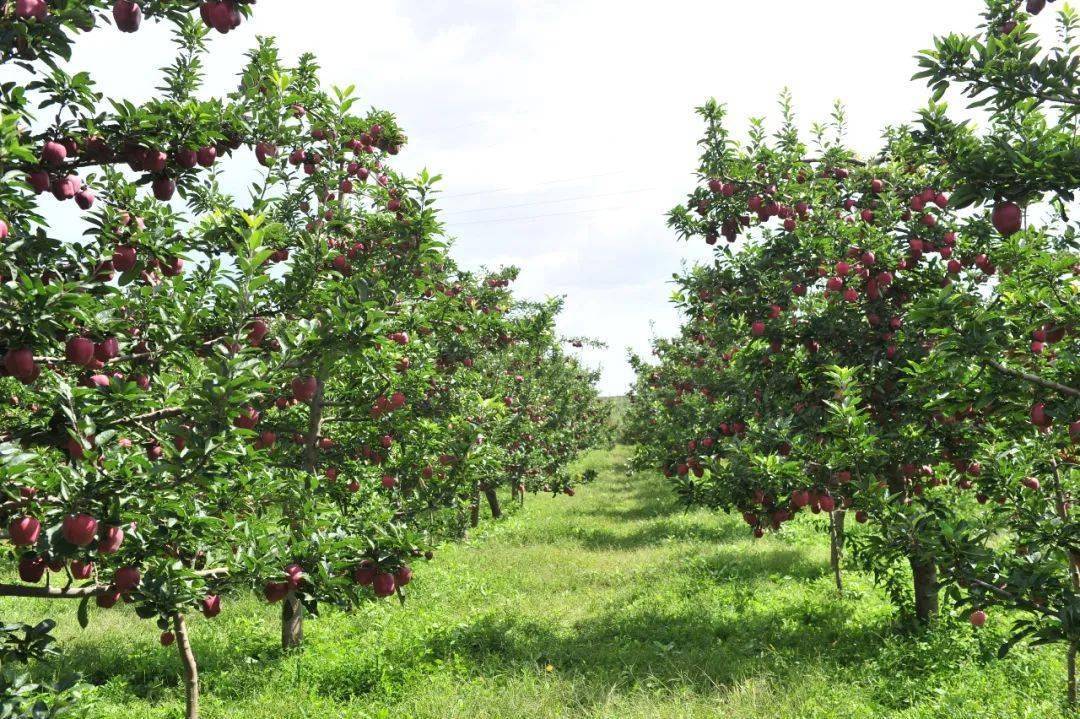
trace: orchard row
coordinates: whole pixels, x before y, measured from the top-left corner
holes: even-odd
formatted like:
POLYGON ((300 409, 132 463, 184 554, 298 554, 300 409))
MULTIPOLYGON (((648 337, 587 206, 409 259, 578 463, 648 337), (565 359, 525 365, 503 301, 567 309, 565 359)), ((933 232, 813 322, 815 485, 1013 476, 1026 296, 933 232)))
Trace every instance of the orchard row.
MULTIPOLYGON (((0 413, 0 523, 8 530, 5 555, 22 582, 0 585, 0 595, 79 600, 81 621, 121 603, 160 626, 162 645, 177 644, 185 666, 189 718, 198 715, 198 679, 184 615, 218 616, 238 592, 255 591, 282 605, 282 646, 301 645, 304 614, 405 593, 420 560, 478 523, 482 500, 498 518, 501 492, 520 498, 531 492, 574 493, 568 463, 607 429, 594 380, 568 352, 554 329, 561 303, 516 300, 509 288, 518 271, 466 272, 451 260, 434 201, 437 176, 405 177, 390 165, 408 139, 388 111, 356 112, 351 90, 323 91, 314 57, 286 65, 269 39, 250 51, 236 90, 219 99, 200 96, 205 72, 223 72, 209 60, 209 30, 229 31, 250 13, 255 3, 22 0, 0 3, 2 62, 26 81, 3 90, 0 146, 0 348, 7 399, 0 413), (86 73, 68 73, 62 61, 82 32, 111 32, 109 21, 126 33, 154 20, 173 24, 179 54, 164 72, 161 96, 138 106, 101 97, 86 73), (221 190, 226 165, 251 182, 244 202, 221 190), (56 231, 69 199, 76 203, 83 237, 56 231)), ((63 701, 25 692, 11 701, 60 712, 63 701)))
POLYGON ((990 0, 977 33, 945 36, 919 58, 920 72, 935 94, 916 125, 889 128, 879 153, 862 158, 843 143, 846 120, 841 107, 806 140, 798 130, 788 95, 781 98, 781 123, 771 135, 755 120, 744 143, 730 135, 723 106, 712 101, 698 110, 706 125, 698 187, 670 216, 670 226, 684 239, 698 238, 715 247, 715 261, 676 278, 683 324, 680 336, 655 343, 656 361, 634 360, 639 374, 630 417, 640 463, 662 469, 686 502, 739 512, 758 538, 808 512, 828 516, 838 589, 848 512, 862 527, 849 538, 853 559, 886 587, 897 604, 925 623, 946 607, 964 613, 977 628, 997 613, 1014 622, 1011 642, 1064 643, 1069 657, 1069 700, 1076 699, 1075 659, 1080 639, 1080 531, 1072 507, 1080 489, 1080 248, 1075 200, 1080 154, 1075 36, 1080 20, 1067 6, 1058 13, 1057 43, 1043 44, 1039 16, 1046 3, 990 0), (941 99, 950 88, 970 99, 985 129, 952 119, 941 99))

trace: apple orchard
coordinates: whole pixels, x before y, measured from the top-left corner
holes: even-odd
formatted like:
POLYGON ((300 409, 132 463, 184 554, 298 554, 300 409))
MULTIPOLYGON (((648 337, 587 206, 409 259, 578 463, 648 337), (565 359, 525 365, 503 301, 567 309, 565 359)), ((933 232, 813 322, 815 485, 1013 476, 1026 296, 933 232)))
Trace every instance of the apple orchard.
MULTIPOLYGON (((238 592, 257 592, 281 607, 281 642, 286 649, 302 645, 304 614, 405 594, 438 542, 460 537, 479 522, 481 500, 499 517, 501 491, 518 499, 539 491, 574 494, 567 463, 603 435, 607 424, 594 387, 597 377, 566 353, 554 327, 562 303, 520 301, 509 291, 517 269, 468 273, 451 260, 434 202, 435 176, 404 177, 392 165, 408 139, 389 111, 358 112, 352 90, 322 90, 314 56, 286 63, 271 40, 260 40, 242 68, 221 68, 212 61, 212 32, 226 33, 257 15, 255 2, 19 0, 0 3, 2 62, 19 80, 2 86, 0 139, 0 348, 4 405, 0 412, 0 471, 11 583, 0 585, 0 595, 75 601, 84 625, 102 611, 126 611, 158 624, 162 646, 176 645, 184 667, 188 717, 198 716, 198 670, 184 618, 195 611, 214 619, 238 592), (67 68, 72 46, 84 33, 134 33, 149 22, 171 25, 177 50, 156 98, 139 106, 102 97, 88 74, 67 68), (60 235, 49 225, 54 204, 71 202, 82 212, 83 236, 60 235), (239 86, 225 97, 205 98, 199 93, 207 73, 239 72, 239 86), (254 177, 247 200, 223 193, 218 179, 234 166, 254 177)), ((66 705, 65 688, 5 686, 5 699, 23 716, 50 716, 66 705)), ((5 627, 6 634, 34 639, 33 651, 3 657, 26 662, 49 648, 51 622, 32 627, 5 627)))
MULTIPOLYGON (((178 652, 188 719, 199 717, 199 666, 187 619, 198 613, 210 622, 251 593, 279 607, 282 650, 303 652, 305 618, 395 597, 406 610, 411 581, 440 548, 535 492, 570 496, 595 474, 570 469, 581 452, 611 440, 609 409, 571 348, 597 342, 558 335, 562 300, 528 301, 511 292, 517 268, 469 270, 455 264, 437 204, 439 175, 394 170, 409 138, 390 110, 361 110, 353 88, 325 88, 315 56, 284 59, 273 39, 260 38, 240 68, 215 63, 213 37, 259 20, 256 0, 0 0, 0 111, 0 517, 6 566, 0 596, 73 602, 83 628, 103 612, 126 612, 156 625, 163 651, 178 652), (170 28, 176 50, 153 99, 141 104, 101 95, 89 74, 71 66, 72 47, 87 33, 135 33, 155 22, 170 28), (232 93, 208 98, 203 81, 222 74, 239 78, 232 93), (222 189, 229 177, 245 180, 244 198, 222 189), (77 229, 56 219, 78 209, 77 229)), ((968 34, 945 34, 917 59, 933 97, 908 123, 888 127, 873 155, 849 147, 844 105, 806 132, 799 129, 790 92, 781 93, 777 123, 754 119, 744 137, 732 133, 725 105, 711 99, 697 110, 705 128, 696 186, 667 219, 678 238, 712 245, 714 258, 675 277, 681 332, 654 342, 653 358, 631 357, 637 375, 625 428, 638 469, 659 470, 685 503, 741 514, 749 533, 760 538, 810 514, 827 530, 837 593, 852 568, 873 577, 910 631, 959 617, 976 631, 989 621, 1010 623, 1001 656, 1021 644, 1058 646, 1066 658, 1065 697, 1075 707, 1080 626, 1080 531, 1073 504, 1080 490, 1080 246, 1076 199, 1080 150, 1076 10, 1052 0, 986 0, 982 23, 968 34), (944 104, 950 91, 967 107, 944 104)), ((12 718, 66 716, 78 703, 79 686, 39 684, 12 667, 38 663, 56 652, 52 621, 0 626, 0 703, 12 718)))
POLYGON ((1080 486, 1080 259, 1075 191, 1080 187, 1076 39, 1080 17, 1065 5, 1054 22, 1044 0, 989 0, 982 25, 971 35, 946 35, 919 56, 919 73, 935 94, 914 124, 889 128, 876 155, 860 156, 845 145, 846 118, 842 106, 804 138, 796 127, 790 95, 781 95, 779 120, 773 128, 756 119, 742 142, 730 133, 723 105, 711 101, 698 110, 706 127, 696 189, 668 217, 678 237, 715 245, 715 262, 676 277, 682 332, 654 344, 655 362, 633 358, 639 374, 630 419, 640 465, 661 468, 685 502, 739 512, 758 538, 808 512, 827 516, 836 586, 842 590, 844 562, 871 573, 906 616, 925 624, 941 613, 962 614, 977 628, 998 613, 1014 623, 1002 655, 1017 643, 1062 644, 1067 655, 1069 701, 1076 704, 1075 660, 1080 639, 1080 530, 1072 515, 1080 486), (950 88, 967 100, 978 125, 956 118, 940 100, 950 88))

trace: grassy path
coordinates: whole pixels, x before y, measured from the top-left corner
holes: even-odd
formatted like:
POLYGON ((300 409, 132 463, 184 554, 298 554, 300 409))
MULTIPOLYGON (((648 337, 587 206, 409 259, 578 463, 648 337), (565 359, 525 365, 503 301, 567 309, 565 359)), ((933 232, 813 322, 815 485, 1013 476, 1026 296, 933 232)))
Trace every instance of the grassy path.
MULTIPOLYGON (((447 547, 433 563, 421 566, 407 607, 386 603, 349 615, 333 613, 307 624, 307 648, 300 657, 280 655, 275 610, 251 599, 230 607, 215 621, 193 620, 194 644, 204 669, 205 718, 293 719, 303 717, 507 717, 616 717, 620 719, 714 717, 975 718, 1060 716, 1062 660, 1054 650, 1024 650, 1003 662, 993 658, 1007 626, 994 620, 980 634, 957 622, 918 638, 897 635, 891 608, 863 577, 850 576, 847 596, 838 598, 827 567, 827 547, 821 527, 808 520, 781 536, 752 541, 738 518, 680 510, 664 483, 650 474, 626 475, 626 450, 593 453, 582 461, 601 470, 600 480, 571 498, 530 498, 524 509, 463 545, 447 547)), ((180 716, 175 654, 157 645, 155 628, 123 611, 96 612, 87 631, 78 630, 72 606, 57 616, 67 660, 101 685, 86 716, 98 719, 142 719, 180 716)), ((3 617, 36 618, 57 607, 7 602, 3 617)))

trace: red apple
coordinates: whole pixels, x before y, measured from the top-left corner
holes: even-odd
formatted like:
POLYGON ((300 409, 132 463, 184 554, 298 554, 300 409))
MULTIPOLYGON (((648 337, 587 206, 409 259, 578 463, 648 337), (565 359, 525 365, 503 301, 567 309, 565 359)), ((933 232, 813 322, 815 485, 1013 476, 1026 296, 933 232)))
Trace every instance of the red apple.
POLYGON ((72 576, 78 580, 84 580, 89 579, 92 575, 94 565, 92 561, 76 559, 72 561, 70 567, 72 576))
POLYGON ((970 615, 969 620, 972 625, 978 628, 984 626, 987 620, 987 614, 981 610, 975 610, 970 615))
POLYGON ((28 546, 33 545, 37 542, 40 535, 41 526, 39 520, 32 517, 24 516, 13 519, 9 524, 8 530, 10 539, 15 546, 28 546))
POLYGON ((394 574, 394 578, 395 582, 398 587, 403 587, 407 585, 411 582, 413 574, 411 568, 407 565, 402 565, 394 574))
POLYGON ((355 568, 353 572, 353 580, 358 584, 365 586, 371 585, 377 572, 375 565, 369 560, 363 560, 360 565, 355 568))
POLYGON ((115 23, 118 29, 123 32, 130 33, 135 32, 139 29, 142 19, 142 10, 138 4, 129 0, 116 0, 112 12, 115 23))
POLYGON ((217 595, 209 595, 201 601, 201 609, 203 614, 207 619, 211 619, 219 615, 221 610, 221 598, 217 595))
POLYGON ((123 541, 125 535, 123 529, 118 526, 106 526, 102 532, 97 547, 97 551, 101 554, 107 555, 117 552, 123 541))
POLYGON ((1001 202, 994 206, 992 213, 991 220, 996 230, 1001 234, 1006 237, 1019 232, 1022 228, 1022 212, 1020 207, 1016 203, 1010 202, 1001 202))
POLYGON ((61 165, 67 157, 67 149, 63 144, 53 141, 44 143, 41 154, 41 161, 45 164, 54 167, 61 165))
POLYGON ((381 598, 391 596, 395 591, 396 587, 394 575, 387 573, 377 573, 374 578, 372 584, 373 589, 376 596, 381 598))
POLYGON ((115 269, 121 272, 126 272, 134 269, 137 263, 137 257, 135 248, 129 245, 120 245, 115 248, 112 258, 113 265, 115 269))
POLYGON ((291 385, 294 397, 299 401, 308 402, 314 398, 318 388, 318 382, 316 378, 311 376, 300 376, 293 379, 291 385))
POLYGON ((97 528, 98 521, 93 517, 84 513, 79 513, 66 516, 63 521, 61 531, 63 538, 68 542, 76 546, 87 546, 93 541, 97 528))
POLYGON ((44 575, 46 568, 46 563, 40 556, 32 554, 25 554, 20 559, 18 563, 18 573, 21 581, 28 583, 36 583, 40 581, 44 575))
POLYGON ((114 585, 122 592, 127 592, 136 588, 139 584, 141 580, 141 574, 137 568, 131 565, 122 567, 115 572, 114 577, 114 585))

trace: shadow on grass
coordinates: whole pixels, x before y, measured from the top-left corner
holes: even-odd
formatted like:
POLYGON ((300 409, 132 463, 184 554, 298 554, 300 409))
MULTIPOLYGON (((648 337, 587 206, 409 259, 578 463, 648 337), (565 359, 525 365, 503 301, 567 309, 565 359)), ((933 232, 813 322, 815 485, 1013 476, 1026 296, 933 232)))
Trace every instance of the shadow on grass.
MULTIPOLYGON (((466 676, 509 676, 532 671, 541 673, 548 664, 582 688, 581 695, 602 701, 613 685, 687 689, 705 694, 732 686, 749 677, 770 677, 787 690, 797 692, 807 670, 836 669, 849 673, 873 660, 878 641, 877 628, 849 626, 846 607, 839 605, 808 608, 787 607, 773 611, 715 616, 696 612, 685 604, 678 613, 652 608, 629 611, 624 607, 615 607, 609 612, 577 623, 564 630, 556 630, 554 624, 518 616, 486 615, 466 625, 441 629, 429 635, 424 643, 383 659, 385 665, 401 668, 403 663, 415 663, 418 668, 452 665, 466 676)), ((339 672, 322 677, 318 690, 340 699, 355 698, 371 688, 371 681, 351 686, 339 672)))

